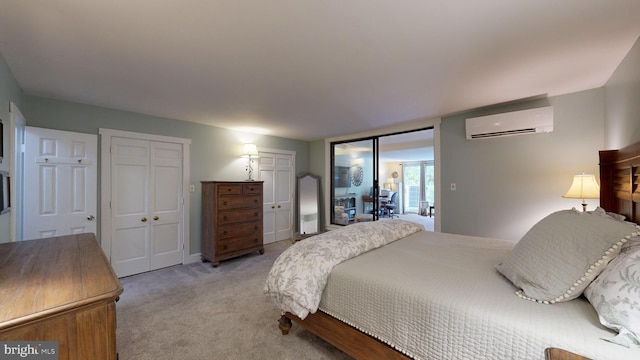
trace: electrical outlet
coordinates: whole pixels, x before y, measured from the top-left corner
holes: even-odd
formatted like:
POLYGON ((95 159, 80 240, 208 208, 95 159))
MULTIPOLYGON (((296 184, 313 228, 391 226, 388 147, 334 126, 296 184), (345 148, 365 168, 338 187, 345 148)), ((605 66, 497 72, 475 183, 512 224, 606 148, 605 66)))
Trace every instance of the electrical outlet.
POLYGON ((456 191, 457 188, 456 183, 451 183, 450 186, 451 191, 456 191))
POLYGON ((195 186, 194 184, 190 184, 189 189, 190 192, 195 192, 195 186))

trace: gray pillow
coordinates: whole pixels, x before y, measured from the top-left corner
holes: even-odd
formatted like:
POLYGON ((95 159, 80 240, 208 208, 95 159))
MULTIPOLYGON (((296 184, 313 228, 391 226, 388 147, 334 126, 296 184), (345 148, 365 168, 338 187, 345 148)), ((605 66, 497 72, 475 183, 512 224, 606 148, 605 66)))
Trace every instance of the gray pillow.
POLYGON ((570 300, 580 296, 589 284, 620 251, 620 247, 639 229, 635 226, 615 220, 608 216, 586 212, 579 212, 574 209, 552 213, 534 225, 495 268, 520 289, 516 294, 522 298, 543 303, 556 303, 570 300))
POLYGON ((618 335, 611 339, 606 340, 628 347, 640 347, 640 247, 634 246, 623 250, 583 292, 598 314, 601 323, 605 326, 617 331, 618 335))

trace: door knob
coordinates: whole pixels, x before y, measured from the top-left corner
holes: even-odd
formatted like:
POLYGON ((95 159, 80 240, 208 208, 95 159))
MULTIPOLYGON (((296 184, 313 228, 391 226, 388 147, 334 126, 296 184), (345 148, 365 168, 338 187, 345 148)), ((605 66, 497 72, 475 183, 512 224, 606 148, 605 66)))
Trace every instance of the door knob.
POLYGON ((147 220, 146 216, 145 218, 144 216, 141 220, 142 222, 146 222, 147 220))
POLYGON ((90 216, 87 216, 87 220, 92 221, 96 218, 92 215, 88 215, 90 216))
POLYGON ((276 207, 281 208, 281 205, 279 205, 276 207))
POLYGON ((152 219, 157 220, 160 218, 158 216, 153 216, 155 217, 152 219))

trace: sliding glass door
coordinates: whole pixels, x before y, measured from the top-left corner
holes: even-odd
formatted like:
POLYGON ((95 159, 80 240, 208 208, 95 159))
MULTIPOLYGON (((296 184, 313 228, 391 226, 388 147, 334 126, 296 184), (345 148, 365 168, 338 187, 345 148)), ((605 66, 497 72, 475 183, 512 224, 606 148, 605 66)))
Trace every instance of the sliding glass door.
POLYGON ((348 225, 355 222, 357 217, 361 220, 376 220, 378 208, 377 197, 378 180, 377 175, 377 137, 345 142, 336 142, 331 144, 332 173, 331 182, 332 199, 331 224, 348 225))
MULTIPOLYGON (((433 207, 434 195, 434 155, 433 128, 427 128, 395 133, 331 143, 331 181, 330 224, 347 225, 355 222, 376 220, 380 217, 389 218, 401 216, 405 213, 421 213, 421 206, 425 207, 427 202, 433 207)), ((423 215, 428 215, 428 208, 423 215)))

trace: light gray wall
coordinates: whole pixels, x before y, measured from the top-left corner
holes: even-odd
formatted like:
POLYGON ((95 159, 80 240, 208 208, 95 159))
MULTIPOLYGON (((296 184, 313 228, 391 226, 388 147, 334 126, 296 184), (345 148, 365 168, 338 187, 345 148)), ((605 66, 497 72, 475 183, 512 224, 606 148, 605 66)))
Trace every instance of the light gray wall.
POLYGON ((98 134, 98 129, 103 128, 191 139, 190 183, 195 185, 196 191, 190 194, 190 246, 192 255, 200 252, 201 196, 200 180, 244 180, 246 176, 245 168, 246 160, 239 157, 243 142, 253 142, 259 147, 292 151, 296 151, 296 173, 309 171, 309 160, 310 154, 308 142, 263 135, 244 134, 216 127, 117 110, 33 96, 26 96, 26 108, 22 110, 29 126, 39 127, 94 134, 98 134))
MULTIPOLYGON (((0 119, 3 124, 3 129, 2 142, 4 158, 0 166, 0 170, 9 171, 9 160, 7 157, 9 154, 9 142, 10 138, 9 125, 10 116, 9 118, 10 102, 14 102, 22 111, 23 107, 23 100, 24 96, 22 91, 1 54, 0 55, 0 119)), ((0 216, 0 243, 8 242, 10 237, 10 214, 6 213, 0 216)))
MULTIPOLYGON (((442 232, 517 240, 521 238, 532 225, 551 212, 572 207, 580 207, 580 200, 560 198, 568 189, 575 174, 585 173, 598 174, 598 151, 604 147, 604 90, 600 88, 527 103, 465 113, 443 118, 441 125, 441 200, 440 209, 442 232), (547 134, 537 134, 477 140, 467 140, 465 136, 465 118, 515 110, 526 107, 537 107, 551 104, 554 108, 554 132, 547 134), (457 191, 450 191, 450 183, 456 183, 457 191)), ((590 210, 600 203, 596 200, 589 200, 590 210)))
POLYGON ((611 77, 605 86, 604 90, 605 98, 605 145, 606 149, 615 149, 638 142, 640 141, 640 37, 633 47, 611 77))

